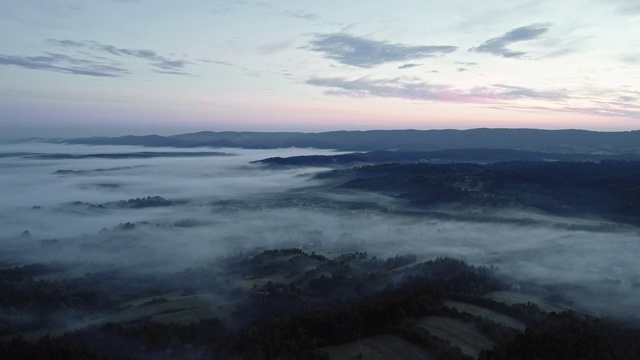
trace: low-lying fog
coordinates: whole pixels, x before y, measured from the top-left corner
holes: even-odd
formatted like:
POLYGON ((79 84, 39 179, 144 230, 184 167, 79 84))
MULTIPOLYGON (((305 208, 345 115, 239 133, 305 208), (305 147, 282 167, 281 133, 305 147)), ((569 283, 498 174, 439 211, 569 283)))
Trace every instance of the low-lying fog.
MULTIPOLYGON (((494 265, 515 283, 557 284, 579 308, 610 314, 633 314, 640 301, 640 247, 637 228, 623 227, 617 230, 588 231, 554 224, 571 222, 597 225, 597 221, 547 218, 537 224, 517 225, 512 222, 477 222, 431 218, 427 216, 403 215, 377 209, 371 203, 392 209, 394 204, 390 199, 361 193, 331 192, 311 176, 325 168, 274 169, 250 162, 268 157, 332 153, 313 149, 246 150, 232 149, 184 149, 67 145, 32 142, 0 144, 0 239, 2 246, 0 265, 7 266, 37 262, 81 262, 95 266, 115 266, 135 270, 179 269, 193 267, 226 254, 272 248, 297 247, 329 255, 357 250, 380 256, 415 253, 423 260, 439 256, 457 257, 474 265, 494 265), (34 157, 39 154, 115 154, 149 152, 213 152, 225 152, 228 156, 191 156, 114 159, 106 158, 52 158, 34 157), (172 203, 161 206, 138 206, 120 201, 157 195, 172 203)), ((520 214, 519 217, 541 218, 535 214, 520 214)))

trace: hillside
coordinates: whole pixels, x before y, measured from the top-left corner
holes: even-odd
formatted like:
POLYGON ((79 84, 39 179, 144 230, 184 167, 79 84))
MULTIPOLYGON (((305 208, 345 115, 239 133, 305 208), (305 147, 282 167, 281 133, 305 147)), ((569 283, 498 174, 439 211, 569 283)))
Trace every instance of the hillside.
POLYGON ((338 131, 314 133, 286 132, 217 132, 207 131, 169 136, 149 135, 145 136, 101 137, 70 139, 64 141, 73 144, 108 145, 127 145, 189 147, 207 146, 212 147, 233 147, 263 149, 294 147, 364 151, 397 149, 415 151, 431 151, 455 148, 462 149, 467 148, 512 149, 564 153, 620 154, 627 153, 638 153, 640 149, 640 131, 616 132, 600 132, 581 130, 497 129, 482 128, 467 130, 382 130, 360 131, 338 131))
POLYGON ((358 167, 319 174, 318 178, 332 180, 340 187, 384 194, 408 201, 411 205, 426 208, 440 205, 532 208, 555 214, 573 216, 597 215, 615 221, 637 224, 640 220, 639 214, 640 194, 640 163, 631 161, 569 162, 523 161, 488 164, 458 163, 440 164, 403 164, 395 163, 358 167))

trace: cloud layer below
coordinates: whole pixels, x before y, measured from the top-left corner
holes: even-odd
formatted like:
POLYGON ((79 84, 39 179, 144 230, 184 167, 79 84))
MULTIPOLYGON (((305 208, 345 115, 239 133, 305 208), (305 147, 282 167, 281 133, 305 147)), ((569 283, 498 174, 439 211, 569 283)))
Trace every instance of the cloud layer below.
MULTIPOLYGON (((267 157, 322 154, 331 152, 307 149, 252 150, 224 149, 236 156, 129 159, 71 159, 47 160, 21 157, 23 152, 83 154, 140 151, 138 147, 65 145, 33 142, 0 144, 0 151, 5 155, 0 160, 0 239, 3 245, 0 262, 11 263, 85 262, 90 267, 114 270, 139 269, 145 271, 193 268, 225 255, 260 251, 265 249, 297 247, 323 254, 363 251, 381 257, 415 253, 421 261, 444 256, 456 257, 477 265, 492 265, 516 281, 559 285, 568 292, 581 287, 593 290, 592 297, 576 290, 575 304, 607 313, 628 312, 636 317, 639 294, 632 286, 640 277, 640 245, 636 231, 622 227, 613 232, 579 230, 602 225, 598 219, 575 219, 513 210, 491 212, 499 222, 476 222, 406 214, 394 199, 370 193, 333 191, 309 176, 321 168, 293 168, 276 170, 249 162, 267 157), (96 206, 144 196, 161 196, 176 203, 172 206, 137 208, 100 207, 96 206), (504 219, 528 219, 524 226, 504 219), (392 211, 380 211, 373 203, 392 211), (31 236, 19 236, 27 229, 31 236), (59 169, 75 170, 60 174, 59 169)), ((157 148, 164 152, 178 150, 157 148)))

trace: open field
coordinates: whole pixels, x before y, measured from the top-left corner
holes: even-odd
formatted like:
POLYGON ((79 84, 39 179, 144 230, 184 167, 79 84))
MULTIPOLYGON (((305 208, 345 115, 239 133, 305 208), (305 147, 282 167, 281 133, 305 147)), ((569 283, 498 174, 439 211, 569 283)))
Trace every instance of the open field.
POLYGON ((139 299, 125 303, 119 307, 123 310, 110 317, 109 321, 126 321, 135 320, 142 317, 149 317, 155 321, 164 322, 177 322, 181 323, 196 322, 203 318, 207 318, 219 316, 224 310, 218 304, 223 303, 222 299, 210 294, 182 296, 176 293, 172 293, 161 296, 157 296, 139 299))
POLYGON ((484 295, 486 297, 495 301, 502 302, 508 304, 522 304, 530 302, 537 305, 541 310, 549 312, 559 312, 571 310, 576 311, 573 309, 548 302, 537 296, 507 291, 495 291, 484 295))
POLYGON ((480 352, 483 350, 492 348, 495 344, 479 332, 474 325, 459 320, 437 316, 430 316, 418 320, 418 325, 426 329, 433 335, 445 340, 449 341, 451 345, 459 347, 464 354, 477 358, 480 352))
POLYGON ((495 322, 503 325, 520 331, 524 331, 526 329, 526 325, 514 318, 500 313, 496 311, 484 308, 479 306, 461 302, 453 301, 446 301, 445 306, 459 310, 457 311, 465 312, 488 319, 495 322))
POLYGON ((329 353, 331 360, 352 360, 356 359, 379 360, 395 359, 400 360, 430 360, 434 358, 425 350, 397 336, 391 335, 383 335, 364 339, 359 341, 347 344, 327 347, 323 349, 329 353))

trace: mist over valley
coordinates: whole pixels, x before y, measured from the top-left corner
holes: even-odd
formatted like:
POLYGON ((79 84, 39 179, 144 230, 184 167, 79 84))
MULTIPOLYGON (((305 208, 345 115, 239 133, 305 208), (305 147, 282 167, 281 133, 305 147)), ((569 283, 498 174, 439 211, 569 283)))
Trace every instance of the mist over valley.
MULTIPOLYGON (((3 250, 0 256, 5 291, 15 293, 2 302, 5 341, 20 333, 30 339, 73 331, 104 331, 104 324, 138 322, 193 324, 201 319, 217 318, 231 329, 292 311, 312 311, 317 307, 378 299, 380 290, 405 289, 415 276, 426 277, 422 286, 455 278, 459 264, 450 269, 452 278, 426 274, 454 259, 479 268, 471 271, 483 277, 445 295, 461 311, 477 300, 457 301, 463 293, 507 306, 512 303, 531 303, 541 312, 570 310, 580 315, 618 319, 630 326, 638 326, 637 306, 640 302, 639 232, 633 212, 617 213, 618 190, 628 195, 637 172, 634 162, 595 158, 582 162, 548 159, 555 155, 538 153, 544 159, 522 159, 523 152, 500 150, 454 153, 458 161, 443 162, 442 153, 390 152, 348 153, 307 148, 270 149, 143 147, 128 145, 78 145, 34 141, 1 144, 2 197, 0 227, 3 250), (281 285, 299 289, 282 299, 281 285), (595 186, 608 191, 579 190, 577 184, 595 186), (601 206, 586 206, 595 198, 601 206), (565 193, 569 187, 576 191, 573 197, 565 193), (322 290, 321 301, 313 297, 322 290), (591 191, 593 198, 581 199, 591 191)), ((461 356, 477 357, 488 345, 464 348, 461 356)), ((425 325, 437 339, 436 326, 463 326, 426 320, 425 325)))

